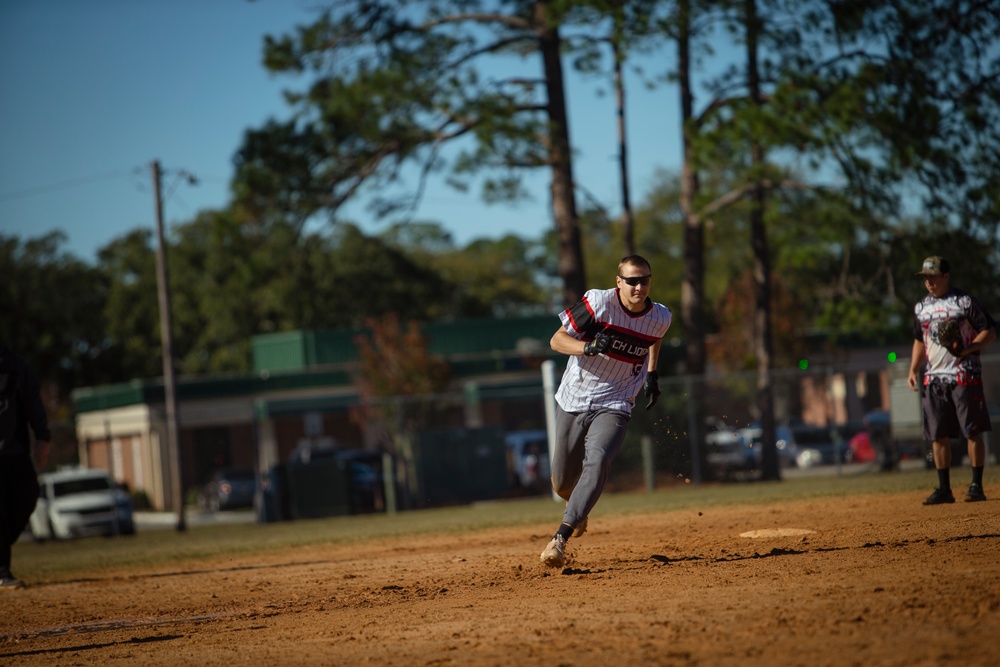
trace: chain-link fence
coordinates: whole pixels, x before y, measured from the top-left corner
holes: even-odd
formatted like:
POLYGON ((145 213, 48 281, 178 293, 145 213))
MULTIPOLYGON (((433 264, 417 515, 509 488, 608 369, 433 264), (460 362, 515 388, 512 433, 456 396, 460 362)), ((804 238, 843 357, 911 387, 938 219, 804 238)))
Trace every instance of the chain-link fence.
MULTIPOLYGON (((784 468, 799 469, 825 465, 868 463, 884 469, 895 469, 903 459, 924 459, 930 445, 922 439, 919 393, 908 388, 909 358, 896 359, 891 364, 886 358, 862 363, 773 370, 768 379, 773 400, 778 462, 784 468)), ((756 373, 730 373, 715 375, 661 378, 662 398, 651 413, 636 409, 625 448, 615 466, 620 473, 642 465, 642 438, 651 439, 657 472, 694 479, 757 478, 762 472, 761 412, 758 398, 767 386, 756 373)), ((1000 354, 983 357, 984 392, 995 423, 1000 421, 1000 354)))
MULTIPOLYGON (((922 463, 930 445, 921 438, 919 393, 907 387, 908 357, 889 362, 883 355, 880 359, 835 365, 773 370, 765 383, 756 372, 660 377, 661 398, 650 412, 643 409, 645 401, 639 396, 625 444, 612 470, 611 487, 621 489, 670 483, 762 478, 763 448, 759 395, 768 387, 774 400, 775 446, 780 475, 808 468, 865 463, 877 469, 896 469, 903 460, 922 463)), ((430 400, 449 407, 451 418, 439 427, 480 427, 513 432, 545 429, 544 392, 540 383, 492 394, 479 388, 473 401, 469 391, 427 399, 406 399, 408 403, 430 400)), ((1000 354, 983 357, 986 398, 996 421, 1000 420, 1000 354)))

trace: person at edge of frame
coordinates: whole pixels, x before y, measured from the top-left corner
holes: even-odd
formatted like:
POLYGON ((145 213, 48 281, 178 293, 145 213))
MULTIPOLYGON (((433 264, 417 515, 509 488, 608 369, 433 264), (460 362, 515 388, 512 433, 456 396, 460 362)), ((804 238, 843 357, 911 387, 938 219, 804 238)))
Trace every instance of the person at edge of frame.
POLYGON ((952 438, 966 439, 972 474, 972 479, 965 498, 966 502, 986 501, 983 480, 986 454, 983 433, 991 431, 991 421, 985 401, 980 351, 996 339, 996 323, 975 298, 964 291, 950 285, 950 263, 942 256, 930 256, 925 259, 917 275, 922 277, 928 294, 915 305, 914 337, 908 381, 911 391, 921 390, 923 437, 931 443, 939 485, 922 503, 928 505, 955 503, 955 498, 951 488, 952 438), (958 321, 961 339, 948 348, 939 338, 944 322, 958 321), (923 384, 918 380, 923 366, 923 384))
POLYGON ((29 435, 29 425, 35 436, 34 453, 40 467, 44 467, 48 459, 51 439, 45 409, 41 399, 39 383, 26 363, 0 340, 0 590, 10 590, 24 587, 23 582, 11 573, 12 547, 25 529, 39 496, 39 487, 29 435))
POLYGON ((544 565, 558 569, 565 566, 567 541, 586 533, 589 514, 601 496, 613 460, 622 447, 637 395, 642 390, 648 399, 646 410, 652 408, 660 394, 657 367, 663 337, 671 324, 672 314, 668 307, 650 300, 651 268, 649 262, 639 255, 629 255, 620 261, 614 289, 589 289, 580 301, 560 313, 561 326, 550 339, 553 351, 570 356, 556 395, 555 439, 551 464, 551 478, 553 491, 566 502, 562 522, 539 558, 544 565))

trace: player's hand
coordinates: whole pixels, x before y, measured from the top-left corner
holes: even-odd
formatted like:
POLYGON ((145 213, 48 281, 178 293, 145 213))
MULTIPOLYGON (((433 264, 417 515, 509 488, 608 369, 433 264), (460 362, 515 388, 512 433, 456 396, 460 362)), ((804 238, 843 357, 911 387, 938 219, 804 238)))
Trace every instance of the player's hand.
POLYGON ((647 410, 651 409, 656 403, 661 392, 660 391, 658 383, 658 373, 654 369, 653 371, 649 371, 644 382, 644 393, 649 399, 645 408, 647 410))
POLYGON ((39 470, 43 468, 47 465, 50 455, 51 448, 49 442, 47 441, 36 440, 34 449, 35 459, 39 470))
POLYGON ((595 356, 605 352, 611 344, 612 336, 606 333, 602 332, 596 335, 594 339, 585 343, 583 354, 586 356, 595 356))

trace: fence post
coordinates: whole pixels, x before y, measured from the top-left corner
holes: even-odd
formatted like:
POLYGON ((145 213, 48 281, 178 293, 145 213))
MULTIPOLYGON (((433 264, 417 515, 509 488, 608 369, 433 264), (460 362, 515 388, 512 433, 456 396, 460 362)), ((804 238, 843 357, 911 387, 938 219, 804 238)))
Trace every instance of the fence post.
POLYGON ((382 458, 383 485, 385 500, 385 508, 387 514, 395 514, 397 510, 396 489, 395 459, 391 453, 383 451, 382 458))
POLYGON ((653 456, 652 439, 649 435, 643 435, 640 439, 643 465, 644 479, 646 491, 650 492, 654 491, 656 486, 655 479, 655 468, 653 456))
POLYGON ((694 383, 691 375, 685 375, 684 379, 688 402, 688 416, 689 420, 688 429, 692 470, 692 483, 699 486, 701 482, 701 475, 699 449, 699 441, 700 435, 698 425, 698 410, 700 403, 695 400, 694 391, 694 383))
MULTIPOLYGON (((542 363, 541 367, 543 379, 543 395, 546 419, 549 462, 553 461, 553 456, 555 444, 555 433, 556 429, 555 422, 555 400, 556 382, 555 373, 556 365, 553 360, 547 360, 542 363)), ((552 493, 553 500, 562 501, 553 488, 552 493)))

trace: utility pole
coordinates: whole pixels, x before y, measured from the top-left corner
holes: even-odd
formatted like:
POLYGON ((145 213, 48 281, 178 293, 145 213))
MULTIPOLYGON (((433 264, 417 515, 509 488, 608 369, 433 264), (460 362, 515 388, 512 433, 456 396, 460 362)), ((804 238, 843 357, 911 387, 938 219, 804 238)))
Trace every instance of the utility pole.
POLYGON ((163 207, 161 193, 161 169, 158 161, 153 161, 151 165, 155 196, 157 236, 157 247, 156 260, 162 353, 164 389, 166 412, 167 444, 172 491, 172 503, 177 512, 176 530, 182 532, 186 530, 183 493, 181 455, 179 440, 180 431, 174 365, 171 306, 163 226, 163 207))

